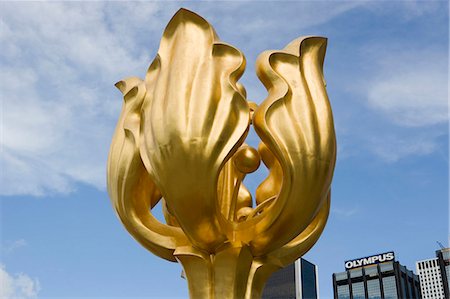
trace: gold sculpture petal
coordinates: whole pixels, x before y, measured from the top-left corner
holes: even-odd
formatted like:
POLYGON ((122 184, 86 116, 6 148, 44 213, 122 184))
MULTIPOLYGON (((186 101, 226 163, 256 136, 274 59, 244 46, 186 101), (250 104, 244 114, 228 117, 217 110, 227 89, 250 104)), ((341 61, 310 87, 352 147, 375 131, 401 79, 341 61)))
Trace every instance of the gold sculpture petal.
POLYGON ((124 93, 124 105, 115 131, 108 161, 108 191, 116 211, 123 224, 132 236, 145 247, 157 255, 168 260, 175 261, 173 253, 177 246, 186 244, 186 238, 180 228, 170 227, 159 222, 149 211, 160 199, 161 195, 143 166, 137 146, 139 142, 139 113, 145 93, 145 86, 139 78, 131 78, 120 82, 115 85, 124 93))
POLYGON ((273 258, 280 262, 281 265, 285 266, 293 262, 300 257, 310 250, 317 241, 322 233, 327 221, 329 213, 331 201, 330 193, 329 192, 326 201, 322 206, 317 214, 312 221, 305 230, 301 232, 298 236, 285 245, 274 251, 268 254, 273 258))
POLYGON ((264 52, 257 60, 257 74, 269 92, 268 96, 259 107, 253 102, 247 102, 245 88, 237 82, 245 67, 244 57, 239 50, 220 41, 212 27, 203 18, 182 8, 172 18, 164 32, 158 53, 148 70, 145 79, 130 78, 116 84, 124 95, 124 104, 112 142, 108 162, 108 189, 114 208, 127 230, 145 247, 160 257, 181 263, 185 272, 191 298, 260 298, 267 277, 276 270, 292 262, 310 249, 318 239, 325 226, 330 208, 330 188, 336 157, 336 145, 332 114, 325 88, 322 71, 327 40, 319 37, 306 37, 295 40, 282 50, 264 52), (246 175, 258 169, 261 159, 269 169, 269 174, 256 190, 255 202, 243 182, 246 175), (258 150, 243 143, 252 123, 261 140, 258 150), (152 209, 160 202, 166 224, 160 223, 152 214, 152 209))
POLYGON ((283 174, 283 172, 280 164, 276 158, 267 147, 264 143, 260 143, 258 151, 259 150, 262 160, 269 170, 269 174, 265 180, 260 184, 256 190, 256 202, 258 205, 272 198, 276 197, 279 193, 281 189, 283 174))
POLYGON ((142 124, 143 141, 141 145, 141 153, 150 164, 149 172, 164 196, 169 209, 178 220, 180 226, 195 246, 210 252, 223 243, 226 238, 220 227, 217 217, 217 182, 220 170, 226 161, 244 140, 249 126, 249 109, 246 101, 236 87, 236 81, 242 75, 246 62, 240 51, 220 41, 212 28, 202 17, 181 8, 174 16, 164 31, 157 57, 149 70, 146 80, 147 94, 143 105, 142 124))
POLYGON ((322 69, 326 47, 326 39, 318 37, 297 38, 281 51, 268 51, 259 56, 257 63, 257 74, 269 92, 268 98, 254 111, 253 124, 257 133, 279 162, 283 171, 283 178, 280 193, 271 206, 266 209, 263 219, 256 224, 255 231, 259 237, 251 242, 252 250, 256 256, 269 252, 285 244, 301 233, 311 222, 325 201, 330 188, 336 157, 336 145, 332 114, 325 88, 322 69), (275 240, 272 236, 278 236, 275 240))

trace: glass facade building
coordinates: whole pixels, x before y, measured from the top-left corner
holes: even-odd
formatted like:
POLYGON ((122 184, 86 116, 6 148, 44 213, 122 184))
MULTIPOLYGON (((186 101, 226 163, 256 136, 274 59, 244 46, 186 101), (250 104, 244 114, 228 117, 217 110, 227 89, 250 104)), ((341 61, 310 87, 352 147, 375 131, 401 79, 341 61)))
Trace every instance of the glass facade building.
POLYGON ((441 274, 443 285, 444 290, 445 298, 450 298, 450 292, 449 288, 450 284, 450 248, 443 248, 443 249, 436 251, 436 254, 441 272, 441 274))
POLYGON ((289 265, 284 268, 277 271, 269 278, 263 290, 262 299, 318 299, 318 287, 317 266, 304 259, 299 259, 294 263, 289 265))
POLYGON ((333 274, 334 299, 362 299, 366 298, 373 299, 421 299, 419 277, 396 261, 383 262, 385 263, 368 265, 350 269, 344 272, 333 274))

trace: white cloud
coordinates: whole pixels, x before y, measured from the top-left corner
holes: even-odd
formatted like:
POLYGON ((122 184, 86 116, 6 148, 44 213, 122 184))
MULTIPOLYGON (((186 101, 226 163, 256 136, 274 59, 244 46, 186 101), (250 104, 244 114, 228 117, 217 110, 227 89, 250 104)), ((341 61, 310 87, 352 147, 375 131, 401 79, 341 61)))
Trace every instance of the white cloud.
POLYGON ((36 298, 40 290, 40 285, 38 280, 30 278, 29 276, 21 273, 20 274, 12 275, 7 272, 6 271, 3 265, 0 265, 0 298, 5 299, 29 299, 36 298))
POLYGON ((276 39, 284 39, 285 37, 279 32, 286 28, 295 28, 300 35, 302 30, 326 23, 336 17, 357 7, 364 6, 367 4, 359 1, 332 2, 326 1, 322 2, 302 1, 295 3, 284 2, 283 5, 269 1, 259 1, 251 2, 237 2, 230 4, 230 2, 223 3, 220 11, 214 6, 206 6, 205 12, 211 15, 210 21, 221 26, 226 31, 234 32, 242 36, 253 38, 257 42, 276 39), (254 18, 248 17, 242 20, 245 26, 240 26, 239 30, 229 24, 235 23, 237 18, 241 18, 250 12, 258 17, 254 18), (268 34, 269 32, 278 33, 276 36, 268 34), (227 12, 225 15, 223 11, 227 12))
MULTIPOLYGON (((116 81, 129 76, 143 76, 157 49, 163 28, 181 4, 172 2, 80 3, 15 3, 2 3, 0 15, 0 42, 3 46, 0 55, 0 97, 3 114, 1 120, 0 195, 45 195, 72 192, 76 187, 76 183, 84 183, 104 190, 106 161, 110 142, 121 105, 121 94, 112 86, 116 81)), ((216 9, 214 4, 186 4, 210 20, 217 27, 223 28, 225 32, 233 27, 235 18, 245 15, 246 11, 258 6, 262 14, 270 13, 264 5, 239 2, 223 4, 230 12, 225 14, 233 18, 228 20, 220 9, 216 9)), ((303 17, 298 19, 299 27, 323 23, 357 4, 335 4, 335 9, 330 10, 324 5, 301 4, 303 17)), ((268 35, 255 34, 262 31, 267 23, 248 19, 247 33, 232 29, 240 40, 249 36, 273 39, 268 35)), ((290 8, 276 5, 282 10, 296 16, 290 8)), ((280 26, 275 26, 274 31, 280 30, 280 26)), ((284 18, 285 23, 290 21, 284 18)))
POLYGON ((359 130, 358 140, 362 141, 364 148, 386 162, 391 163, 415 156, 424 156, 436 153, 442 150, 442 137, 448 134, 449 106, 448 99, 448 49, 436 42, 425 44, 407 41, 393 41, 388 39, 365 45, 362 51, 365 62, 366 77, 357 79, 363 84, 355 84, 361 97, 365 99, 366 107, 377 113, 367 113, 367 123, 363 123, 364 130, 359 130))
POLYGON ((368 150, 386 162, 393 163, 411 156, 425 156, 439 151, 441 147, 439 140, 448 130, 447 122, 449 118, 448 89, 448 55, 445 50, 436 47, 410 48, 394 42, 383 49, 374 46, 370 53, 376 57, 374 64, 377 70, 366 86, 368 105, 395 125, 389 129, 388 124, 381 125, 378 131, 368 135, 367 144, 368 150))
POLYGON ((145 33, 147 38, 151 37, 154 28, 159 21, 166 23, 168 19, 164 14, 158 18, 160 4, 154 3, 111 4, 101 3, 3 3, 0 21, 0 44, 5 45, 0 53, 0 98, 2 108, 0 174, 0 195, 30 194, 39 196, 51 193, 66 193, 74 190, 74 182, 82 182, 102 189, 105 185, 105 167, 109 144, 121 104, 121 96, 112 85, 117 81, 131 75, 144 75, 150 59, 145 47, 138 46, 142 42, 139 34, 145 33), (135 18, 123 17, 126 13, 133 14, 135 18), (132 31, 140 25, 146 30, 132 31), (144 20, 148 20, 152 26, 146 27, 144 20))
POLYGON ((405 137, 401 138, 391 135, 389 136, 375 137, 369 140, 369 150, 385 161, 391 163, 410 156, 412 155, 419 156, 427 155, 432 153, 438 149, 437 137, 436 134, 426 134, 422 135, 417 135, 413 137, 405 137))
MULTIPOLYGON (((0 52, 0 99, 2 107, 0 146, 0 195, 45 195, 72 192, 76 187, 76 183, 83 183, 104 190, 107 153, 121 105, 121 94, 112 87, 116 81, 129 76, 142 76, 155 53, 164 27, 180 4, 175 2, 77 3, 9 3, 3 3, 0 13, 0 42, 3 46, 0 52)), ((304 33, 308 27, 323 24, 363 3, 352 2, 334 3, 332 10, 329 3, 315 3, 303 2, 286 6, 241 2, 214 5, 187 3, 187 7, 205 16, 216 28, 220 28, 219 34, 229 41, 243 40, 242 49, 249 60, 248 76, 242 82, 248 87, 250 99, 258 101, 266 95, 256 78, 252 67, 258 53, 277 44, 292 34, 304 33), (232 25, 250 11, 259 18, 245 18, 245 26, 237 30, 232 25)), ((375 56, 380 67, 378 75, 365 90, 370 107, 382 112, 396 123, 405 126, 431 125, 445 121, 446 104, 442 100, 444 81, 442 64, 417 63, 414 52, 411 56, 375 56)), ((445 60, 445 54, 430 52, 421 56, 439 55, 445 60)), ((424 144, 422 153, 428 149, 424 144)), ((396 51, 384 51, 392 54, 396 51)))
POLYGON ((378 58, 379 69, 375 77, 368 86, 368 101, 370 106, 383 113, 398 125, 410 127, 420 127, 445 123, 448 119, 448 55, 443 51, 432 49, 415 50, 411 49, 399 49, 393 47, 383 50, 383 55, 378 58))
POLYGON ((399 18, 406 23, 412 19, 438 11, 445 8, 445 4, 441 1, 437 0, 432 1, 422 0, 409 0, 407 1, 366 1, 367 3, 366 8, 370 9, 374 13, 382 16, 386 16, 388 14, 395 14, 397 18, 399 18))

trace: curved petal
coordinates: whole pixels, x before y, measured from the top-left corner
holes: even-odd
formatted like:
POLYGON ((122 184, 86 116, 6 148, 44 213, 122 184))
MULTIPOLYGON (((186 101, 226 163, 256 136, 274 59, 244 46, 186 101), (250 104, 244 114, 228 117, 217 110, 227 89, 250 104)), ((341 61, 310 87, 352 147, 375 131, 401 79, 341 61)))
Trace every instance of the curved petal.
POLYGON ((318 37, 307 37, 295 40, 281 51, 269 51, 262 54, 257 60, 257 72, 260 79, 268 90, 268 96, 254 113, 253 123, 256 131, 264 143, 275 156, 281 166, 283 173, 282 187, 276 200, 261 215, 255 229, 258 238, 252 241, 252 249, 255 255, 262 255, 284 245, 306 229, 325 202, 331 183, 336 157, 336 142, 332 114, 325 88, 322 69, 326 46, 326 39, 318 37))
POLYGON ((144 134, 140 149, 144 161, 153 179, 166 200, 167 205, 194 246, 207 251, 212 251, 227 239, 220 228, 218 217, 220 213, 217 201, 217 181, 220 170, 243 141, 248 130, 249 122, 249 108, 236 83, 243 72, 245 65, 244 57, 239 50, 219 41, 212 27, 202 17, 181 8, 176 14, 165 29, 157 56, 151 66, 146 78, 147 95, 143 105, 141 126, 144 134))
POLYGON ((125 101, 122 110, 113 138, 108 159, 107 182, 109 194, 115 209, 121 221, 132 236, 146 248, 155 254, 170 261, 176 261, 173 253, 177 245, 185 244, 187 240, 181 229, 167 226, 161 223, 150 213, 150 209, 160 200, 161 195, 146 170, 141 160, 138 147, 139 139, 139 124, 140 120, 139 113, 145 93, 145 85, 139 78, 131 78, 115 84, 124 94, 125 101))
POLYGON ((269 252, 269 256, 279 261, 283 266, 287 266, 289 264, 293 262, 310 250, 313 246, 318 240, 324 229, 328 218, 330 207, 330 193, 328 193, 327 200, 322 206, 317 214, 313 220, 304 231, 301 232, 298 236, 288 243, 282 247, 270 253, 269 252))

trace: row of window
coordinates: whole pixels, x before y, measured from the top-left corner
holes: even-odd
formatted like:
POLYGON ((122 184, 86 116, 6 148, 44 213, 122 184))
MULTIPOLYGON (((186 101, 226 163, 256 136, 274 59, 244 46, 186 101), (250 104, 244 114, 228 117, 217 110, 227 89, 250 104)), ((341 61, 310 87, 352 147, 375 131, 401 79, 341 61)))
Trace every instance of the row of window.
MULTIPOLYGON (((388 277, 383 277, 382 281, 385 299, 398 299, 397 292, 397 287, 396 283, 395 276, 390 276, 388 277)), ((380 284, 378 279, 375 279, 367 281, 367 290, 369 299, 381 299, 381 291, 380 284)), ((365 299, 364 282, 357 282, 352 284, 353 299, 365 299)), ((337 287, 337 291, 338 299, 350 299, 350 290, 349 285, 341 285, 337 287)), ((409 290, 411 291, 410 285, 409 290)))
POLYGON ((431 284, 442 285, 442 280, 440 276, 438 277, 432 277, 424 278, 420 280, 422 284, 426 285, 431 284))
POLYGON ((440 275, 432 275, 434 276, 422 277, 421 278, 421 282, 427 282, 434 283, 432 282, 439 283, 439 285, 442 281, 442 279, 440 275))
MULTIPOLYGON (((364 267, 365 275, 371 277, 378 276, 378 273, 377 266, 371 266, 369 267, 364 267)), ((380 264, 380 272, 384 273, 388 273, 393 271, 393 264, 391 263, 388 263, 384 264, 380 264)), ((362 277, 362 268, 357 268, 359 269, 354 269, 349 271, 350 273, 350 278, 362 277)), ((336 280, 337 281, 347 280, 348 279, 347 274, 347 272, 341 272, 335 274, 336 280)))
POLYGON ((439 267, 438 261, 437 257, 436 259, 427 260, 425 261, 421 261, 417 262, 418 268, 419 270, 423 269, 432 268, 430 267, 436 268, 434 267, 439 267))
POLYGON ((428 269, 424 270, 424 269, 418 271, 418 273, 425 274, 431 274, 435 273, 440 274, 440 269, 438 268, 434 268, 432 269, 428 269))

